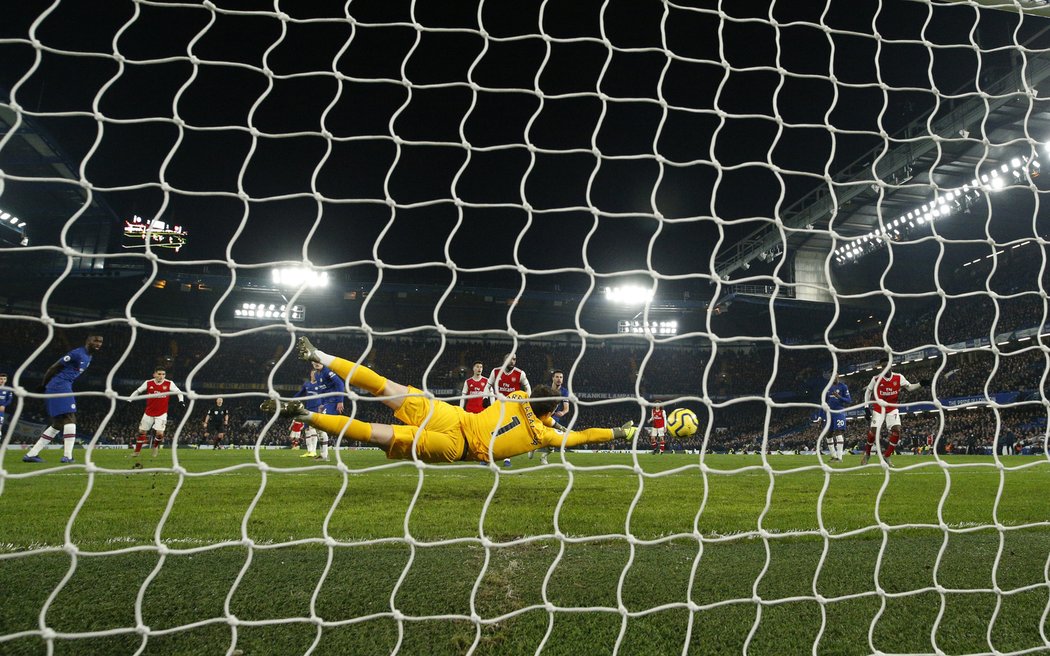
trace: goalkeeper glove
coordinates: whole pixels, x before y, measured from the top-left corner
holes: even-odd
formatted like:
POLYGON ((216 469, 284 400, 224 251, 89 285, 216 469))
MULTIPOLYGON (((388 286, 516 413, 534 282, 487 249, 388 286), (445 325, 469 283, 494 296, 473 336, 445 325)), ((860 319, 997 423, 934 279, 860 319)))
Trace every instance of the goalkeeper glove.
POLYGON ((623 426, 612 429, 613 439, 621 439, 632 440, 637 430, 634 426, 633 421, 628 421, 623 426))
POLYGON ((557 431, 562 433, 567 432, 567 428, 556 421, 553 422, 552 428, 557 431))

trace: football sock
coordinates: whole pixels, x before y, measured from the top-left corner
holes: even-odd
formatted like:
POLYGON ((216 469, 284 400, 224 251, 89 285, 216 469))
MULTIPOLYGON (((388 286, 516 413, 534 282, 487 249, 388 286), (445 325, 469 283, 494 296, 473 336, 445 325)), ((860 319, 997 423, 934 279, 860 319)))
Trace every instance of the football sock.
POLYGON ((307 421, 320 430, 331 435, 343 435, 356 441, 367 442, 371 441, 371 424, 341 415, 326 415, 312 412, 307 421))
POLYGON ((58 429, 51 427, 44 430, 41 436, 36 443, 26 455, 30 457, 35 457, 45 448, 58 433, 58 429))
POLYGON ((320 451, 319 455, 323 458, 327 459, 328 457, 329 437, 327 433, 323 432, 320 438, 320 451))
POLYGON ((307 451, 309 453, 314 453, 316 449, 317 440, 317 436, 315 435, 308 435, 306 439, 307 451))
POLYGON ((140 433, 136 439, 135 450, 135 454, 139 454, 141 450, 147 439, 145 433, 140 433))
POLYGON ((873 446, 875 442, 875 431, 870 429, 867 435, 867 439, 865 447, 865 455, 870 455, 873 446))
POLYGON ((327 355, 317 350, 317 355, 322 364, 329 367, 344 380, 348 379, 350 384, 363 389, 377 396, 381 395, 388 380, 366 367, 344 359, 327 355))
POLYGON ((72 458, 73 454, 73 449, 75 444, 76 428, 75 424, 71 423, 63 425, 63 437, 64 457, 68 458, 72 458))
POLYGON ((841 459, 843 456, 843 451, 844 439, 842 435, 836 435, 834 438, 834 447, 832 451, 834 457, 841 459))
POLYGON ((888 439, 889 444, 882 455, 887 458, 891 457, 894 453, 900 438, 899 432, 895 431, 892 431, 888 439))

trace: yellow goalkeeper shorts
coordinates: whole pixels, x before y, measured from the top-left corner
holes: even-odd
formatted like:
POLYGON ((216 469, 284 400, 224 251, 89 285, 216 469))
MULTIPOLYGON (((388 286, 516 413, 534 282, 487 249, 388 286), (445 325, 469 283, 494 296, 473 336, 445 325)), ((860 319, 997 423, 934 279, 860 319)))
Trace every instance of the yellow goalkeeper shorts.
POLYGON ((401 426, 392 426, 394 435, 387 452, 388 459, 411 459, 413 441, 415 441, 415 453, 419 460, 426 462, 454 462, 460 460, 464 453, 465 441, 461 427, 460 419, 464 411, 460 408, 439 400, 432 400, 423 396, 421 390, 410 386, 409 390, 412 396, 407 397, 395 413, 395 417, 407 425, 401 426))

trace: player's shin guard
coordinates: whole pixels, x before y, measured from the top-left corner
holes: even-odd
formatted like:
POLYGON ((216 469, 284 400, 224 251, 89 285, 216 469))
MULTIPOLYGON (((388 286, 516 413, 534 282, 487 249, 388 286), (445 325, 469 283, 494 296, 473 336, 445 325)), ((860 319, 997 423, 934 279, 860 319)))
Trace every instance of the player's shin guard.
POLYGON ((882 455, 887 458, 891 457, 894 453, 900 438, 899 430, 893 429, 890 433, 888 440, 889 443, 882 455))
POLYGON ((72 458, 75 443, 76 429, 75 424, 72 423, 63 425, 63 436, 64 458, 72 458))
POLYGON ((328 459, 329 440, 329 436, 326 432, 322 432, 320 438, 320 449, 319 456, 324 459, 328 459))
POLYGON ((876 437, 874 429, 869 429, 866 440, 865 449, 865 455, 871 456, 870 455, 872 448, 875 443, 875 439, 876 437))
POLYGON ((840 460, 843 456, 844 437, 840 435, 836 435, 833 439, 832 455, 840 460))
MULTIPOLYGON (((349 379, 350 384, 364 389, 377 396, 382 395, 387 379, 379 375, 367 367, 338 357, 333 357, 330 364, 326 363, 335 373, 345 380, 349 379)), ((318 351, 319 356, 325 355, 318 351)))
POLYGON ((35 457, 48 445, 54 437, 58 435, 58 430, 52 427, 47 427, 43 432, 36 443, 27 454, 28 457, 35 457))
POLYGON ((341 415, 329 415, 312 413, 307 421, 319 430, 330 435, 343 435, 352 440, 364 442, 371 442, 371 424, 341 415))

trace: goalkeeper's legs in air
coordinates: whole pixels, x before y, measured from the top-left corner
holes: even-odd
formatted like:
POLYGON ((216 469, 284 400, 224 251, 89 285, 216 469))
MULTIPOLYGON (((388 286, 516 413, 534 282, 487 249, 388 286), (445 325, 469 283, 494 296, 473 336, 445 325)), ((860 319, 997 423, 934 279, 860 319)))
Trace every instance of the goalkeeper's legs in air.
POLYGON ((377 397, 388 407, 395 411, 399 409, 410 392, 408 387, 386 379, 370 369, 360 364, 324 353, 318 349, 305 337, 300 337, 296 346, 298 357, 305 361, 319 362, 333 371, 350 384, 364 389, 377 397))

